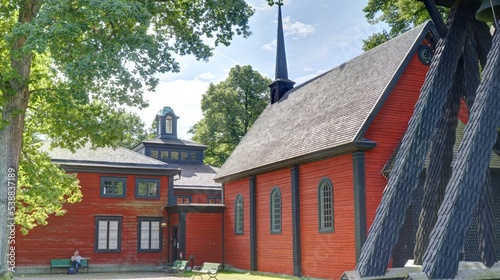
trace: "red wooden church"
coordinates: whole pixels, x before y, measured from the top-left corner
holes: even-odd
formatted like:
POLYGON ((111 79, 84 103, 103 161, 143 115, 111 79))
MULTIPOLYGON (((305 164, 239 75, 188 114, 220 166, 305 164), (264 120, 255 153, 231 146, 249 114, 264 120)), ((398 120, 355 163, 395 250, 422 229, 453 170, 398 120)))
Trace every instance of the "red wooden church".
POLYGON ((249 270, 318 278, 338 279, 344 271, 354 269, 369 228, 387 182, 383 170, 404 134, 430 63, 436 38, 433 24, 428 22, 333 69, 295 88, 287 76, 280 10, 278 25, 278 45, 276 79, 271 85, 271 103, 264 111, 216 175, 216 181, 223 184, 225 209, 224 216, 224 260, 226 267, 249 270))
POLYGON ((179 259, 190 260, 190 265, 201 265, 203 261, 222 262, 222 224, 223 206, 221 202, 221 186, 213 180, 218 169, 203 164, 203 154, 206 146, 178 139, 176 133, 177 117, 171 108, 165 107, 157 116, 159 130, 157 138, 143 142, 135 148, 138 152, 122 148, 115 149, 107 148, 92 149, 88 146, 73 152, 63 149, 50 149, 48 143, 43 147, 49 154, 53 162, 58 164, 67 172, 77 173, 83 195, 83 202, 64 205, 67 212, 64 216, 49 216, 48 226, 37 226, 24 237, 19 231, 16 235, 16 269, 17 273, 48 272, 51 259, 69 258, 77 248, 83 257, 90 257, 90 271, 131 271, 160 270, 167 263, 179 259))

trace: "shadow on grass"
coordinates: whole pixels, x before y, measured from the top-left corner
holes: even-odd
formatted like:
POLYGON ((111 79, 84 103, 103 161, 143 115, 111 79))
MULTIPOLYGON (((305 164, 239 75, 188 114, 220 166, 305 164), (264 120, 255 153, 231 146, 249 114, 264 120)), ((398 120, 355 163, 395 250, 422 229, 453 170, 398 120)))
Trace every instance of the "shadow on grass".
MULTIPOLYGON (((257 272, 243 272, 231 271, 225 270, 227 271, 220 271, 216 278, 219 280, 280 280, 287 279, 304 280, 311 279, 308 277, 296 277, 283 275, 279 275, 267 273, 257 272)), ((179 276, 180 277, 192 278, 195 274, 192 272, 185 272, 184 274, 179 276)), ((203 279, 208 279, 208 276, 203 275, 203 279)), ((196 279, 200 279, 198 276, 196 279)))

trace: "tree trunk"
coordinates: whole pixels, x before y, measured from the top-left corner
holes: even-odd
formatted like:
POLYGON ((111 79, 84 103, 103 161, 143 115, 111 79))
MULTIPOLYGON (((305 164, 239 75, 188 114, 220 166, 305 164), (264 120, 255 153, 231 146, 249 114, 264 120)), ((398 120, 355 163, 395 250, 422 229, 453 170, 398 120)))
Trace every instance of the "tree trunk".
MULTIPOLYGON (((22 54, 21 56, 11 57, 11 67, 17 75, 8 82, 5 90, 2 91, 3 104, 2 105, 2 117, 1 121, 6 124, 0 131, 0 224, 3 225, 0 230, 0 279, 10 271, 12 272, 15 268, 16 259, 15 252, 15 229, 13 225, 13 220, 15 212, 12 208, 12 202, 15 202, 15 196, 17 188, 19 161, 22 144, 25 115, 26 109, 28 105, 29 95, 28 80, 29 81, 32 58, 32 54, 22 54)), ((18 22, 22 24, 30 21, 35 17, 39 10, 41 3, 36 0, 24 2, 20 9, 18 22)), ((16 53, 23 47, 26 42, 26 38, 22 37, 16 39, 11 53, 16 53)))
POLYGON ((17 186, 19 160, 22 143, 22 136, 24 125, 24 114, 27 103, 28 92, 17 94, 7 101, 3 109, 2 116, 2 121, 7 121, 10 123, 0 132, 0 168, 1 187, 0 188, 0 214, 1 224, 6 225, 1 227, 0 232, 0 248, 2 253, 0 255, 0 277, 10 270, 14 269, 15 265, 15 231, 12 227, 13 221, 15 211, 12 211, 12 202, 15 202, 15 193, 17 186))

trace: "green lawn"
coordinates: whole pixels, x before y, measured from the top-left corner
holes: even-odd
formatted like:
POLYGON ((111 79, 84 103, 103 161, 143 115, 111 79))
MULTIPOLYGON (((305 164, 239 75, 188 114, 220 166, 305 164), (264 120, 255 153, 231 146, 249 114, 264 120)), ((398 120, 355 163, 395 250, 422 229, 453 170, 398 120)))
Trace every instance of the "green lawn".
MULTIPOLYGON (((288 276, 270 275, 266 274, 243 273, 236 272, 230 271, 222 271, 217 275, 217 279, 220 280, 272 280, 295 279, 297 280, 302 279, 310 279, 305 277, 301 278, 288 276)), ((185 273, 186 276, 192 277, 193 274, 190 272, 185 273)), ((206 278, 205 276, 204 279, 206 278)))

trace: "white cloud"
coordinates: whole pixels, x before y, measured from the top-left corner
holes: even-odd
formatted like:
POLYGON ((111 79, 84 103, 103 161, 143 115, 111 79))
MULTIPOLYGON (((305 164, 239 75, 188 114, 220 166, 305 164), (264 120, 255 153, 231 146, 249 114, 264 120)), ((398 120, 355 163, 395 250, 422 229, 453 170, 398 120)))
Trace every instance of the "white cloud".
POLYGON ((292 21, 290 17, 291 16, 287 16, 283 18, 283 28, 285 32, 286 35, 295 35, 301 37, 305 37, 310 34, 314 33, 315 29, 314 26, 297 21, 292 21))
POLYGON ((197 78, 201 80, 211 80, 215 79, 215 74, 214 74, 211 72, 204 72, 206 73, 202 73, 198 75, 197 74, 197 78))
POLYGON ((156 115, 164 106, 168 106, 172 108, 177 116, 179 116, 177 127, 178 138, 188 140, 193 136, 187 133, 190 127, 202 119, 201 104, 201 98, 208 88, 209 82, 198 80, 179 80, 167 82, 160 82, 155 92, 147 92, 144 97, 149 103, 149 107, 141 110, 134 108, 129 110, 138 114, 148 128, 153 122, 156 115))
POLYGON ((272 52, 276 51, 277 45, 277 41, 276 39, 268 43, 263 45, 261 48, 262 49, 266 51, 272 51, 272 52))

